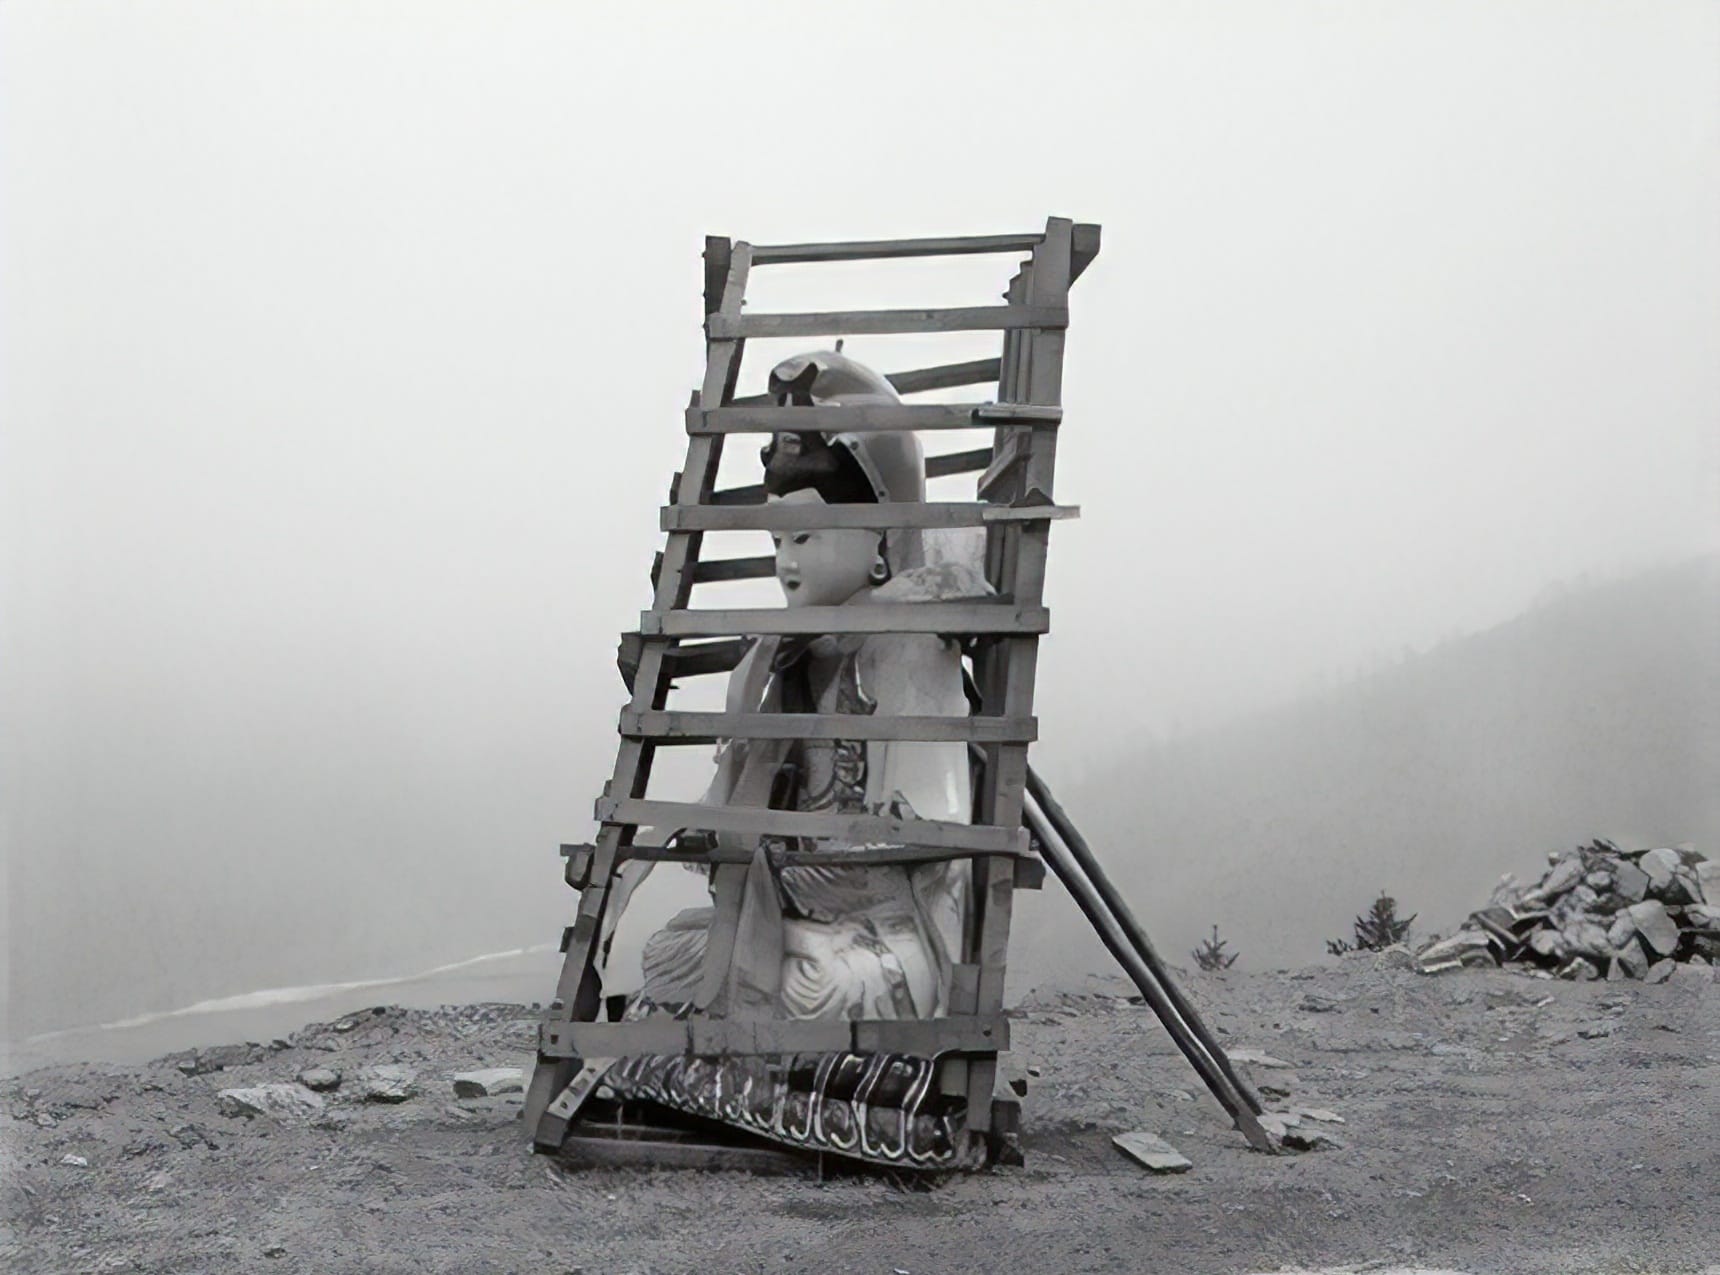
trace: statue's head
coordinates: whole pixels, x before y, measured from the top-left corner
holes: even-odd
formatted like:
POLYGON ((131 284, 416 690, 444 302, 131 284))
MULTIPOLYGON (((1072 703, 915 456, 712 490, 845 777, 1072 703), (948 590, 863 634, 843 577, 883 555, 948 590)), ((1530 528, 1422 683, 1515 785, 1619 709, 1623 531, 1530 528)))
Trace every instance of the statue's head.
MULTIPOLYGON (((763 451, 767 500, 791 504, 904 503, 924 500, 925 480, 923 452, 913 433, 837 433, 811 432, 776 434, 763 451)), ((776 534, 776 573, 790 607, 840 604, 866 586, 881 583, 893 572, 921 563, 918 534, 900 530, 828 529, 776 534)), ((782 405, 830 405, 899 402, 898 396, 883 375, 837 352, 825 351, 796 356, 777 364, 770 376, 770 391, 782 405)))

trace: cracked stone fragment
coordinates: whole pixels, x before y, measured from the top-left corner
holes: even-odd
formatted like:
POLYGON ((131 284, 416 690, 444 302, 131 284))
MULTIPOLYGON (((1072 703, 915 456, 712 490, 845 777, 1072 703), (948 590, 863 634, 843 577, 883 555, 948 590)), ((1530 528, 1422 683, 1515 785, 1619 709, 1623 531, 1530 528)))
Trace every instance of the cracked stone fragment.
POLYGON ((1113 1136, 1113 1145, 1144 1167, 1155 1173, 1181 1173, 1193 1168, 1192 1163, 1173 1146, 1156 1135, 1140 1131, 1133 1131, 1113 1136))
POLYGON ((453 1090, 456 1098, 475 1098, 512 1093, 522 1093, 524 1089, 524 1074, 521 1068, 490 1068, 458 1073, 452 1079, 453 1090))
POLYGON ((1584 877, 1584 866, 1580 857, 1573 854, 1565 858, 1550 870, 1539 887, 1543 895, 1550 898, 1562 893, 1577 885, 1584 877))
POLYGON ((267 1116, 278 1119, 305 1119, 320 1113, 324 1106, 322 1098, 297 1083, 277 1083, 257 1086, 222 1089, 217 1095, 218 1107, 223 1115, 238 1117, 267 1116))
POLYGON ((1263 1067, 1289 1069, 1292 1064, 1264 1053, 1265 1052, 1252 1048, 1227 1049, 1227 1056, 1233 1063, 1257 1065, 1263 1067))
POLYGON ((1658 955, 1670 957, 1680 943, 1678 925, 1668 913, 1664 905, 1657 900, 1648 900, 1629 907, 1627 913, 1644 942, 1658 955))
POLYGON ((1615 951, 1613 968, 1609 973, 1617 973, 1621 978, 1641 979, 1647 974, 1649 959, 1635 939, 1631 938, 1615 951))
POLYGON ((1649 882, 1648 888, 1650 893, 1658 896, 1672 884, 1674 875, 1683 864, 1677 851, 1669 848, 1656 848, 1645 852, 1637 861, 1639 868, 1647 875, 1649 882))
POLYGON ((363 1069, 358 1076, 359 1092, 365 1101, 388 1103, 402 1103, 415 1096, 419 1091, 415 1073, 407 1066, 396 1064, 380 1064, 363 1069))
POLYGON ((314 1067, 301 1070, 297 1077, 299 1083, 314 1091, 325 1092, 337 1089, 342 1082, 342 1074, 338 1070, 322 1067, 314 1067))
POLYGON ((1621 859, 1614 864, 1613 871, 1614 875, 1613 894, 1629 903, 1640 901, 1646 896, 1649 885, 1649 876, 1633 863, 1621 859))

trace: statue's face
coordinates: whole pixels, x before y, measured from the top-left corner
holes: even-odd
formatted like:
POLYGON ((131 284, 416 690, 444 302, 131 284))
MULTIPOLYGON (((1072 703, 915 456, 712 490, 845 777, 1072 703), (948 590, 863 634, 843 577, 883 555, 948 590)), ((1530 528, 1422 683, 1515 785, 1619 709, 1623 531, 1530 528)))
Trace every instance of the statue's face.
MULTIPOLYGON (((870 572, 879 550, 879 534, 876 530, 854 529, 822 530, 772 533, 776 548, 776 574, 789 607, 840 605, 870 583, 870 572)), ((824 505, 824 499, 815 491, 803 488, 780 497, 768 496, 769 503, 788 505, 824 505)))

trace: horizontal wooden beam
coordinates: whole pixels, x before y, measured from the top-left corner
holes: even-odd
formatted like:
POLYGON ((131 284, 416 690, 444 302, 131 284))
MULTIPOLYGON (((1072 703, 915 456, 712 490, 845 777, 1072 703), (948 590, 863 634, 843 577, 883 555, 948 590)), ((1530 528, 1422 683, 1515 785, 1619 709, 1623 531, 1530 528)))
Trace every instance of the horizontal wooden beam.
POLYGON ((804 812, 761 808, 604 797, 597 800, 595 814, 599 822, 660 828, 701 830, 749 835, 822 838, 861 847, 871 843, 941 847, 964 850, 972 854, 1025 855, 1031 853, 1026 830, 864 814, 804 812))
POLYGON ((1002 306, 758 314, 725 315, 719 312, 707 317, 706 328, 709 340, 837 335, 869 335, 1022 329, 1062 329, 1068 326, 1067 306, 1006 305, 1002 306))
POLYGON ((1062 419, 1062 407, 1019 403, 972 403, 968 404, 872 404, 797 406, 770 405, 706 408, 691 405, 685 412, 685 427, 689 435, 802 432, 863 433, 984 428, 1011 424, 1055 425, 1062 419))
POLYGON ((768 503, 764 505, 707 506, 672 505, 661 507, 660 526, 664 532, 759 530, 786 532, 837 529, 891 529, 972 527, 1004 522, 1060 520, 1079 517, 1079 507, 1042 504, 1019 506, 977 501, 973 502, 910 502, 836 505, 768 503))
POLYGON ((889 373, 886 378, 899 394, 907 394, 984 384, 995 385, 999 380, 1001 369, 1001 359, 991 358, 889 373))
MULTIPOLYGON (((772 850, 771 859, 778 867, 872 867, 905 866, 972 858, 975 852, 966 848, 905 845, 901 846, 878 846, 824 851, 772 850)), ((743 864, 752 862, 752 853, 744 849, 715 847, 709 849, 632 845, 616 849, 617 862, 630 860, 707 865, 728 863, 743 864)), ((1026 856, 1009 856, 1030 872, 1040 861, 1026 856)), ((574 865, 574 871, 587 863, 581 861, 574 865)), ((1039 864, 1039 876, 1043 878, 1043 867, 1039 864)))
POLYGON ((709 583, 761 578, 770 578, 775 575, 776 563, 774 556, 702 560, 695 565, 693 575, 694 583, 709 583))
POLYGON ((539 1025, 539 1048, 545 1056, 609 1058, 646 1055, 735 1056, 784 1055, 802 1053, 865 1053, 892 1052, 930 1058, 949 1052, 991 1053, 1009 1048, 1008 1018, 1000 1014, 955 1016, 914 1020, 750 1020, 649 1018, 633 1022, 611 1023, 551 1021, 539 1025))
POLYGON ((943 635, 1035 635, 1049 632, 1049 611, 1042 607, 1019 607, 1005 600, 964 602, 878 603, 850 606, 813 606, 786 608, 689 609, 641 613, 640 632, 647 637, 704 637, 886 633, 927 633, 943 635))
POLYGON ((749 713, 622 710, 618 732, 624 736, 664 743, 710 743, 721 739, 862 740, 933 742, 1023 743, 1037 740, 1037 719, 984 716, 955 717, 837 713, 749 713))
MULTIPOLYGON (((901 395, 982 384, 997 385, 1001 372, 1001 359, 993 358, 887 373, 886 378, 901 395)), ((733 398, 732 406, 754 406, 771 404, 776 400, 768 392, 733 398)))
POLYGON ((752 484, 739 487, 720 489, 713 492, 707 504, 715 505, 753 505, 765 503, 767 493, 762 484, 752 484))
POLYGON ((870 241, 835 242, 752 246, 752 265, 757 265, 1006 253, 1029 252, 1044 239, 1043 232, 1008 235, 939 237, 870 241))
POLYGON ((985 470, 991 461, 993 453, 991 447, 930 456, 925 459, 926 478, 931 479, 985 470))
MULTIPOLYGON (((663 670, 670 680, 729 672, 737 666, 752 643, 745 636, 726 636, 722 640, 670 645, 662 652, 663 670)), ((617 663, 629 692, 633 690, 638 668, 648 641, 662 645, 669 641, 661 635, 647 636, 634 632, 622 634, 618 648, 617 663)))
POLYGON ((582 1124, 562 1139, 555 1153, 562 1162, 582 1168, 677 1169, 761 1174, 810 1176, 818 1172, 819 1161, 805 1154, 768 1146, 732 1145, 689 1141, 681 1130, 667 1130, 662 1138, 651 1137, 632 1124, 624 1126, 621 1134, 576 1131, 593 1128, 582 1124))

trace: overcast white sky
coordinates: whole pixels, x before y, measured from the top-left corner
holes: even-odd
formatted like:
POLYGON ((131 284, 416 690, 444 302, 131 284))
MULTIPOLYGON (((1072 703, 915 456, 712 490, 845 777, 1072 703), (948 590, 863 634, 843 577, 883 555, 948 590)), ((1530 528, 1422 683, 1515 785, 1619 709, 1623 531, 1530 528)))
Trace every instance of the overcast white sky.
MULTIPOLYGON (((1720 7, 1704 2, 760 5, 12 3, 2 6, 6 596, 3 616, 16 856, 73 865, 37 882, 31 908, 121 907, 157 865, 236 876, 332 844, 361 864, 381 839, 553 865, 554 840, 580 837, 615 744, 614 640, 643 607, 660 503, 684 449, 679 415, 702 364, 699 252, 706 232, 763 241, 1031 230, 1052 213, 1104 224, 1104 251, 1074 292, 1058 491, 1085 516, 1055 530, 1039 690, 1043 769, 1068 774, 1121 734, 1210 720, 1516 613, 1551 582, 1713 551, 1720 477, 1720 7), (132 857, 106 905, 84 893, 132 857)), ((1010 272, 1004 258, 756 274, 754 309, 990 302, 1010 272)), ((852 343, 887 370, 990 352, 987 337, 852 343)), ((751 481, 756 443, 731 448, 735 481, 751 481)))

